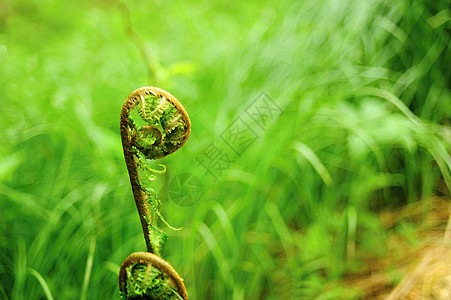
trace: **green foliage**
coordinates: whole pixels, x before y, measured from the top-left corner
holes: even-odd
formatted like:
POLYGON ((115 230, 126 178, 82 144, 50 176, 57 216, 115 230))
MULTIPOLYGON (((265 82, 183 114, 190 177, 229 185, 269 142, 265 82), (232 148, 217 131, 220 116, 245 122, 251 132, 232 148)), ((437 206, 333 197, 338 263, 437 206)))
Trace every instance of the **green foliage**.
MULTIPOLYGON (((356 293, 339 284, 348 268, 366 270, 362 255, 385 255, 388 236, 377 215, 378 210, 396 208, 412 202, 425 201, 432 195, 449 196, 450 176, 450 126, 451 112, 449 36, 449 1, 307 1, 243 1, 232 4, 225 1, 126 1, 133 26, 153 64, 145 63, 133 35, 124 30, 121 7, 110 1, 24 1, 2 0, 0 10, 0 299, 78 299, 86 290, 86 299, 115 299, 118 293, 117 278, 120 263, 127 255, 145 247, 130 189, 120 141, 118 116, 124 100, 135 88, 153 84, 173 93, 188 109, 193 127, 190 141, 166 161, 148 162, 152 170, 160 170, 159 162, 167 166, 167 173, 156 176, 152 184, 164 206, 160 209, 168 223, 184 229, 172 233, 166 244, 165 257, 184 278, 191 299, 356 299, 356 293), (219 137, 237 117, 246 117, 245 110, 262 91, 269 95, 284 110, 282 115, 264 130, 260 130, 254 143, 214 180, 196 159, 211 143, 225 152, 228 148, 219 137), (202 183, 203 195, 196 205, 184 208, 170 201, 170 179, 185 171, 196 175, 202 183), (148 73, 155 73, 159 82, 148 82, 148 73)), ((152 145, 159 137, 155 131, 137 131, 152 145)), ((396 229, 415 243, 410 224, 396 229)), ((169 127, 173 118, 162 115, 159 121, 169 127)), ((144 106, 140 113, 147 118, 151 105, 144 106)))
POLYGON ((149 95, 138 101, 137 106, 138 112, 141 118, 148 123, 150 123, 159 124, 159 120, 163 114, 167 111, 170 105, 164 97, 159 98, 159 97, 153 95, 149 95))
MULTIPOLYGON (((161 255, 164 245, 166 244, 167 234, 161 229, 148 220, 146 219, 149 232, 150 243, 151 243, 153 248, 156 255, 161 255)), ((155 212, 159 211, 159 207, 152 207, 155 211, 155 212)), ((154 218, 154 223, 158 219, 154 218)))
POLYGON ((129 118, 133 127, 133 134, 136 135, 135 140, 137 153, 143 154, 139 158, 141 166, 147 164, 143 161, 144 156, 149 159, 154 159, 157 157, 163 156, 171 149, 178 146, 183 142, 186 135, 186 124, 177 108, 163 96, 159 97, 153 95, 149 95, 139 99, 134 107, 136 112, 131 112, 129 118))
POLYGON ((127 268, 127 272, 126 289, 128 294, 127 297, 121 294, 122 300, 131 299, 140 300, 149 299, 149 300, 156 299, 166 300, 175 299, 183 299, 174 289, 170 280, 158 269, 149 265, 135 263, 127 268))

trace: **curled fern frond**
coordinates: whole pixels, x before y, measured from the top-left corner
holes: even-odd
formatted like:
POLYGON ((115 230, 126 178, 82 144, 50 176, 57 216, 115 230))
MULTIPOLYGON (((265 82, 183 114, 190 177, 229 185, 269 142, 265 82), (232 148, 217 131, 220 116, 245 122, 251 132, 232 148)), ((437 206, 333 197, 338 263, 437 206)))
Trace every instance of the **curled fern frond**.
POLYGON ((125 159, 130 178, 134 197, 139 213, 148 252, 134 253, 125 260, 121 267, 119 280, 121 295, 124 299, 187 299, 187 293, 183 281, 170 264, 161 258, 162 251, 167 235, 157 225, 157 221, 160 220, 171 229, 178 230, 168 224, 160 211, 161 202, 153 189, 146 186, 146 182, 153 182, 157 176, 166 172, 166 166, 159 164, 164 169, 158 170, 150 167, 148 159, 158 159, 174 152, 184 145, 189 137, 191 126, 188 115, 179 101, 169 93, 156 87, 145 87, 136 90, 129 95, 121 111, 121 135, 125 159))
POLYGON ((190 134, 190 120, 183 106, 174 96, 163 90, 153 87, 139 89, 133 92, 129 97, 123 108, 124 121, 130 118, 134 113, 142 119, 138 122, 134 120, 125 125, 128 129, 128 141, 149 159, 156 159, 161 158, 179 149, 187 140, 190 134), (143 122, 143 126, 136 126, 141 122, 143 122))
POLYGON ((119 275, 120 281, 121 299, 126 300, 151 299, 166 300, 187 299, 187 295, 184 289, 183 281, 169 263, 157 256, 153 254, 145 252, 137 252, 128 256, 124 261, 121 267, 119 275))

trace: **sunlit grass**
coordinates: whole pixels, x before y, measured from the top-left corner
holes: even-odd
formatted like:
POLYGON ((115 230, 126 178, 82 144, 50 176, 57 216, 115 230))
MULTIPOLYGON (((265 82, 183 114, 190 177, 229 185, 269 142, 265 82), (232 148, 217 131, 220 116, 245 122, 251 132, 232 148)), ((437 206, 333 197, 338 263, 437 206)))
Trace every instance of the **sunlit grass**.
POLYGON ((203 195, 196 205, 180 208, 163 194, 163 215, 173 227, 184 227, 181 231, 166 230, 169 236, 165 257, 183 277, 191 299, 317 299, 358 298, 358 293, 339 284, 348 268, 358 268, 362 254, 386 255, 386 234, 376 212, 427 199, 435 194, 448 196, 451 183, 450 133, 449 10, 446 1, 439 1, 434 7, 415 1, 264 1, 229 3, 224 1, 206 2, 127 1, 133 27, 145 43, 159 81, 149 83, 147 66, 124 30, 121 8, 113 1, 63 3, 56 1, 5 1, 0 6, 0 231, 0 299, 118 299, 118 268, 126 256, 145 247, 123 159, 119 133, 119 112, 128 94, 139 86, 156 85, 174 94, 184 105, 192 121, 192 135, 185 147, 163 160, 168 168, 168 179, 182 172, 194 173, 203 183, 203 195), (219 137, 262 91, 271 97, 284 112, 264 130, 258 130, 259 138, 215 180, 194 159, 211 143, 229 151, 219 137))

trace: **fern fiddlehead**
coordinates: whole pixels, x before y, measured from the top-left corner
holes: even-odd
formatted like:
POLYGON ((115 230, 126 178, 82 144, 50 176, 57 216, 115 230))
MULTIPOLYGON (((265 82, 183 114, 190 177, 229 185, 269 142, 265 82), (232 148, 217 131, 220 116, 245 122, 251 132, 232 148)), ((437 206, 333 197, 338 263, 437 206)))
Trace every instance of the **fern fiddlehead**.
POLYGON ((165 242, 166 236, 164 232, 156 226, 156 222, 159 218, 168 225, 160 213, 159 208, 161 203, 153 189, 146 187, 146 182, 153 181, 156 175, 164 173, 166 168, 162 165, 162 170, 152 169, 148 164, 147 160, 159 159, 174 152, 184 145, 189 137, 191 125, 189 118, 184 108, 176 98, 164 90, 154 87, 143 87, 132 92, 124 103, 121 113, 120 130, 125 159, 135 201, 139 214, 148 252, 139 252, 129 255, 122 264, 119 275, 119 285, 122 299, 187 299, 187 293, 182 279, 168 262, 161 258, 161 253, 165 242))

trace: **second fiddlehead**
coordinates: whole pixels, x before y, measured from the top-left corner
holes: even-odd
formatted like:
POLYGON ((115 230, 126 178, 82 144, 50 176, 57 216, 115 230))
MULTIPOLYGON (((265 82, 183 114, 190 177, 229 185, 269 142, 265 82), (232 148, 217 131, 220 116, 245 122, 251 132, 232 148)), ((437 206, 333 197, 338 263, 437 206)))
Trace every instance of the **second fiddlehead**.
POLYGON ((185 109, 177 99, 169 93, 156 87, 145 87, 136 90, 129 95, 122 108, 120 126, 123 149, 135 201, 139 214, 148 252, 133 253, 122 263, 119 279, 121 293, 124 299, 177 299, 177 295, 183 299, 187 299, 187 294, 182 280, 170 264, 161 258, 161 253, 166 237, 163 231, 156 226, 156 221, 160 218, 167 224, 159 212, 160 202, 153 189, 146 187, 146 182, 153 181, 156 175, 165 171, 165 166, 161 171, 150 168, 147 160, 159 159, 175 151, 185 144, 190 134, 191 123, 185 109))

